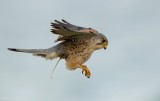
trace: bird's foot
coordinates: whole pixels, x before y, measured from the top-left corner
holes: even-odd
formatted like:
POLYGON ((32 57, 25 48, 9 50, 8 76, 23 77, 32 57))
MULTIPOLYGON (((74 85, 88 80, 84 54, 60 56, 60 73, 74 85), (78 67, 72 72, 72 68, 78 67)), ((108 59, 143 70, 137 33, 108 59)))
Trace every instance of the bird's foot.
POLYGON ((91 74, 91 73, 88 67, 84 65, 81 66, 83 66, 82 71, 82 75, 85 71, 85 76, 89 78, 90 78, 91 74))

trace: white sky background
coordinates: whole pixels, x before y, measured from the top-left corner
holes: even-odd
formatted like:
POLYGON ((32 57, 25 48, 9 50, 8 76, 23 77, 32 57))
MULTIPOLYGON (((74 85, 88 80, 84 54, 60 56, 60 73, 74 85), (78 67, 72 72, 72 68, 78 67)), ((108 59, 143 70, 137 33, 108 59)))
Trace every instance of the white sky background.
POLYGON ((0 101, 160 101, 160 45, 159 47, 160 39, 160 1, 156 0, 81 0, 9 0, 0 0, 0 79, 0 101), (39 57, 34 57, 29 54, 11 52, 7 50, 8 47, 23 48, 47 48, 57 44, 53 41, 58 37, 50 33, 50 22, 55 19, 59 20, 63 18, 74 24, 86 27, 91 27, 106 35, 109 41, 109 45, 107 50, 100 50, 95 52, 92 56, 90 60, 85 63, 90 69, 92 73, 91 79, 88 79, 82 74, 80 68, 74 71, 70 71, 65 68, 65 61, 60 61, 56 70, 54 73, 54 79, 51 80, 49 76, 53 67, 58 60, 48 61, 39 57))

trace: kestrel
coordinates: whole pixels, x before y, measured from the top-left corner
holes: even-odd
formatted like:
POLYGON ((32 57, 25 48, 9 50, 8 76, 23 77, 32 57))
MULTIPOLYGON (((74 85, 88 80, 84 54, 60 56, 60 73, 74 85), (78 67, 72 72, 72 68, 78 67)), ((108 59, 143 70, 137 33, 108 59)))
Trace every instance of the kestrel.
POLYGON ((78 68, 82 69, 82 73, 85 73, 85 76, 89 78, 90 78, 91 74, 90 70, 89 69, 86 65, 82 64, 84 63, 89 59, 94 51, 100 49, 104 48, 105 49, 107 48, 108 42, 107 38, 96 30, 91 28, 87 28, 74 25, 62 19, 62 22, 55 20, 51 24, 52 27, 51 32, 54 34, 58 34, 59 36, 56 41, 56 42, 60 41, 60 43, 55 46, 52 47, 47 49, 22 49, 8 48, 9 50, 19 52, 31 53, 35 56, 40 56, 47 59, 52 59, 56 58, 65 59, 67 68, 71 70, 74 70, 78 68))

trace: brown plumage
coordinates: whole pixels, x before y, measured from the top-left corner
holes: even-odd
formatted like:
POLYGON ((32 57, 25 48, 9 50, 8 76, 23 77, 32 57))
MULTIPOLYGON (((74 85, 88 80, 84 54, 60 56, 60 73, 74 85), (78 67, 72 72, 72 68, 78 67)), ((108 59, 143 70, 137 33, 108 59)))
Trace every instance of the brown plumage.
POLYGON ((90 57, 94 51, 102 48, 106 49, 108 42, 107 38, 102 34, 95 30, 96 29, 82 27, 71 24, 68 22, 62 19, 62 22, 55 20, 55 22, 52 22, 51 25, 52 27, 51 32, 54 34, 58 34, 59 36, 56 41, 62 41, 57 45, 47 49, 19 49, 9 48, 9 50, 13 51, 22 52, 31 53, 34 55, 43 57, 49 59, 53 59, 58 57, 66 60, 66 64, 69 69, 73 70, 79 68, 81 68, 83 74, 85 71, 85 76, 87 76, 89 78, 91 75, 89 68, 85 65, 83 65, 90 57))

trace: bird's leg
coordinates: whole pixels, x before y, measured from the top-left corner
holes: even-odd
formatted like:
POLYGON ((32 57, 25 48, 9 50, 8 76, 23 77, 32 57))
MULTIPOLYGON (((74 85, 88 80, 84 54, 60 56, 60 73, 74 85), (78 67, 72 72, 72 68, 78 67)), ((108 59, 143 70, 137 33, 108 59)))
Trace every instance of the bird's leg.
POLYGON ((89 69, 86 65, 80 65, 80 67, 82 70, 82 75, 85 71, 85 77, 86 75, 89 79, 91 75, 91 73, 89 69))

